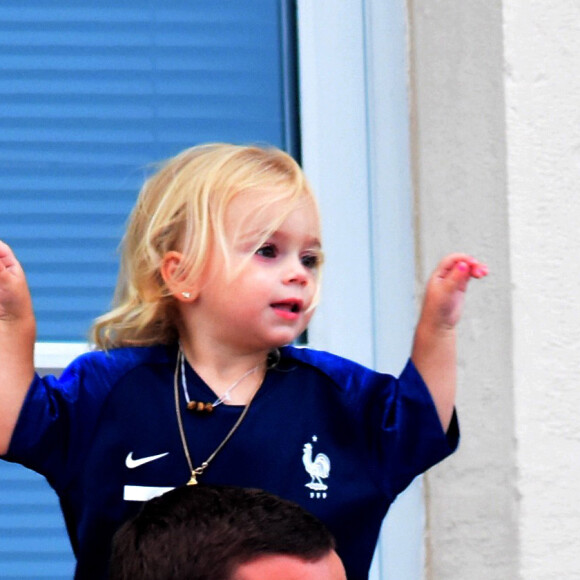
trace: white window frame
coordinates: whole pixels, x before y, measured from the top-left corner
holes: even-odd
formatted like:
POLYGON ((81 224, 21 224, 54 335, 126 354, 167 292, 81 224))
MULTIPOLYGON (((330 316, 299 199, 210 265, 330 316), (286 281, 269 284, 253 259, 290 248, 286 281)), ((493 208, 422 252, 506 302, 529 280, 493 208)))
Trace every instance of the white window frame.
POLYGON ((45 342, 38 342, 35 346, 35 367, 39 370, 61 370, 67 366, 73 359, 89 350, 89 345, 85 343, 45 342))
MULTIPOLYGON (((298 7, 302 162, 320 202, 323 219, 323 239, 327 258, 324 269, 322 300, 309 330, 309 345, 337 353, 379 370, 398 374, 409 356, 416 315, 412 186, 410 166, 406 3, 402 0, 298 0, 298 7)), ((371 580, 421 580, 424 575, 424 506, 422 479, 418 478, 395 502, 385 523, 371 572, 371 580)))

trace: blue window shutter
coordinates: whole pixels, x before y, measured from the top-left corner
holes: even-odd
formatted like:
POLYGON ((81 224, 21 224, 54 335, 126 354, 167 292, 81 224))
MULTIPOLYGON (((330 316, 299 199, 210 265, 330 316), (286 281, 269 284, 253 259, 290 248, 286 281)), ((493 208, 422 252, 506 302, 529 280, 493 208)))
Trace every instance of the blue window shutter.
MULTIPOLYGON (((0 168, 3 176, 0 191, 0 238, 11 244, 26 270, 34 301, 40 341, 84 341, 92 319, 108 309, 117 275, 118 263, 117 249, 127 216, 150 165, 195 144, 210 141, 274 144, 299 157, 294 46, 294 2, 287 0, 129 0, 114 2, 107 0, 1 0, 0 5, 0 168)), ((21 467, 0 461, 0 576, 3 580, 71 578, 74 564, 57 501, 44 479, 21 467)))
POLYGON ((296 154, 296 111, 292 48, 291 3, 278 0, 129 1, 111 2, 101 0, 34 2, 3 0, 0 4, 0 167, 2 172, 0 237, 12 245, 26 270, 38 320, 39 341, 84 341, 92 320, 109 308, 118 268, 117 250, 127 216, 150 164, 172 156, 190 145, 211 141, 274 144, 296 154))
POLYGON ((74 561, 58 503, 54 495, 43 478, 17 465, 4 462, 0 467, 0 576, 3 580, 44 579, 61 579, 72 578, 74 570, 74 561))

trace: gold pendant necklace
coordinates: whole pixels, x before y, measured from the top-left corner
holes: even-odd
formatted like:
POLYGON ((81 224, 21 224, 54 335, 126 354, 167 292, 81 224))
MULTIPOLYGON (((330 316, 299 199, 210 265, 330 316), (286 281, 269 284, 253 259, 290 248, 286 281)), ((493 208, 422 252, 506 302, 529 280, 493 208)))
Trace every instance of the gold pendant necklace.
MULTIPOLYGON (((186 485, 194 485, 198 484, 197 477, 201 476, 210 463, 221 450, 233 435, 244 419, 256 394, 259 390, 259 386, 245 406, 240 416, 225 437, 207 459, 196 468, 194 468, 185 434, 179 400, 179 372, 184 360, 183 350, 179 348, 174 375, 174 395, 176 412, 179 431, 184 452, 191 474, 190 479, 186 485)), ((250 373, 248 372, 244 377, 250 373)))

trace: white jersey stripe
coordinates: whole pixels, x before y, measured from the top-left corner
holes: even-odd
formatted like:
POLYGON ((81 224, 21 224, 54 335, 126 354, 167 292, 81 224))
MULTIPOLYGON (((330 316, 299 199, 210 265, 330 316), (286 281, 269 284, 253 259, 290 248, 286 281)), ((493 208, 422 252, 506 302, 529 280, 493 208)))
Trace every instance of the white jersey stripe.
POLYGON ((128 501, 137 501, 144 502, 159 496, 175 488, 172 487, 158 487, 146 486, 126 485, 124 488, 123 500, 128 501))

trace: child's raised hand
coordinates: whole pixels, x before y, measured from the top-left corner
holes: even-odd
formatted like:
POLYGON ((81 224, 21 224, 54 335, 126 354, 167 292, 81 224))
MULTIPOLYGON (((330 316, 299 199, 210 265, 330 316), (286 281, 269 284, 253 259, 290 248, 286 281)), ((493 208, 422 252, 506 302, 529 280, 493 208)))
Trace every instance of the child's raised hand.
POLYGON ((461 317, 466 289, 471 278, 484 278, 488 273, 487 266, 467 254, 456 253, 449 255, 442 259, 428 281, 425 293, 421 318, 421 322, 430 326, 432 330, 444 330, 453 329, 461 317))
POLYGON ((31 300, 24 273, 18 261, 15 257, 10 247, 0 240, 0 323, 15 323, 30 320, 33 316, 31 300))
POLYGON ((30 295, 23 270, 8 245, 0 241, 0 455, 6 453, 24 398, 34 374, 34 362, 33 357, 36 328, 30 295))

